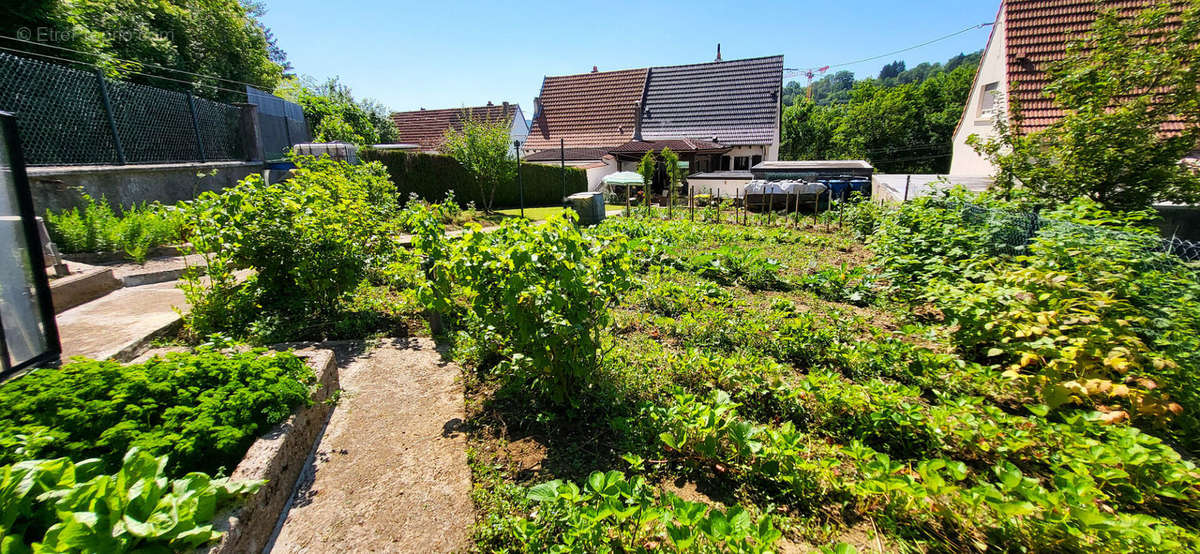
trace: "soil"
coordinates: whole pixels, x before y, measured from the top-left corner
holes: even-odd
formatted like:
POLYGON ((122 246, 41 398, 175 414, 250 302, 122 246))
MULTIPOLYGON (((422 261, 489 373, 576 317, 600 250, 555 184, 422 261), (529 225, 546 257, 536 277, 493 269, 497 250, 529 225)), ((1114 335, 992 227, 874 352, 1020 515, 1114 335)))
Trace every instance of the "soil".
POLYGON ((301 475, 299 488, 273 547, 273 552, 458 552, 469 548, 475 509, 470 498, 471 478, 467 463, 465 434, 459 430, 465 416, 460 368, 444 360, 431 338, 386 339, 364 353, 361 343, 337 350, 342 393, 311 463, 301 475))

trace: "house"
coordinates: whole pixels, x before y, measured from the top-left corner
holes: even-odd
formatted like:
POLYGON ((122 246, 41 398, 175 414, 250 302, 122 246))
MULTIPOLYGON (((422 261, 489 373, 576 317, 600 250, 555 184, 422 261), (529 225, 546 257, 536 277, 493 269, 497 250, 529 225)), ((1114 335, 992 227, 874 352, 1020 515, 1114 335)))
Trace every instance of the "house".
MULTIPOLYGON (((1004 0, 1001 4, 962 116, 953 137, 953 155, 950 174, 954 176, 978 176, 994 174, 995 168, 987 159, 979 155, 967 142, 968 136, 977 135, 984 139, 996 136, 995 129, 996 118, 1005 116, 1009 100, 1014 99, 1019 102, 1023 116, 1014 131, 1023 134, 1046 128, 1063 114, 1042 92, 1048 83, 1047 65, 1064 58, 1069 41, 1089 31, 1102 7, 1094 0, 1004 0)), ((1156 0, 1105 0, 1102 6, 1126 9, 1138 9, 1157 5, 1156 0)))
POLYGON ((595 67, 591 73, 545 77, 539 97, 535 99, 535 113, 527 142, 522 146, 528 160, 552 163, 568 156, 575 167, 589 166, 589 183, 594 191, 605 174, 634 170, 645 151, 660 152, 665 146, 680 154, 681 161, 687 162, 689 172, 748 170, 753 164, 778 158, 783 56, 723 61, 719 56, 715 62, 600 72, 595 67))
POLYGON ((463 119, 470 117, 489 122, 502 121, 510 125, 510 136, 512 141, 524 142, 530 130, 519 104, 504 102, 498 106, 489 101, 486 106, 428 110, 423 108, 415 111, 399 112, 392 113, 391 117, 398 131, 397 143, 411 145, 409 149, 429 153, 438 153, 447 130, 452 129, 461 130, 463 119))

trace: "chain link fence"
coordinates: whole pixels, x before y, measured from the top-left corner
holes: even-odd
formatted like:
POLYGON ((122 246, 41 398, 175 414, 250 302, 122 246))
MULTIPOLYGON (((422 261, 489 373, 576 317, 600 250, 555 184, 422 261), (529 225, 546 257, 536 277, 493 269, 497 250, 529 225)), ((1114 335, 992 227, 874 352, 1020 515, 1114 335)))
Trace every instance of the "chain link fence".
POLYGON ((0 110, 16 114, 18 130, 28 164, 40 166, 129 164, 237 160, 245 159, 240 126, 241 109, 235 106, 196 97, 190 94, 105 78, 102 73, 85 71, 0 52, 0 110))
POLYGON ((990 236, 990 244, 998 249, 997 254, 1021 255, 1028 252, 1028 247, 1041 232, 1067 232, 1095 237, 1097 241, 1106 238, 1133 244, 1143 243, 1146 249, 1172 254, 1185 263, 1196 264, 1200 261, 1200 242, 1184 240, 1174 237, 1166 238, 1156 235, 1142 235, 1102 227, 1046 218, 1035 212, 992 208, 964 202, 957 205, 965 221, 983 228, 990 236))

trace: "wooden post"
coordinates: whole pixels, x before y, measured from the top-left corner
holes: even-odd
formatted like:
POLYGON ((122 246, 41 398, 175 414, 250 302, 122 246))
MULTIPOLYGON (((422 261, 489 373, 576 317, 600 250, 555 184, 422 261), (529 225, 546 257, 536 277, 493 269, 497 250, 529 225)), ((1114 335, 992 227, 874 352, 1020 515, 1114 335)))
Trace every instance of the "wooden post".
POLYGON ((907 202, 909 198, 909 190, 911 182, 911 174, 906 176, 906 184, 904 194, 903 202, 907 202))
POLYGON ((627 184, 625 186, 626 206, 625 217, 632 217, 631 206, 631 187, 627 184))
POLYGON ((694 223, 694 188, 689 184, 689 216, 690 222, 694 223))
POLYGON ((794 212, 793 218, 793 226, 799 229, 800 215, 801 211, 800 206, 800 196, 798 190, 795 194, 795 200, 796 208, 794 212))
MULTIPOLYGON (((832 188, 827 189, 827 212, 832 209, 832 188)), ((830 230, 830 224, 827 218, 826 231, 829 232, 830 230)))
POLYGON ((818 223, 818 213, 819 197, 819 193, 814 194, 813 207, 813 230, 815 231, 817 227, 818 223))

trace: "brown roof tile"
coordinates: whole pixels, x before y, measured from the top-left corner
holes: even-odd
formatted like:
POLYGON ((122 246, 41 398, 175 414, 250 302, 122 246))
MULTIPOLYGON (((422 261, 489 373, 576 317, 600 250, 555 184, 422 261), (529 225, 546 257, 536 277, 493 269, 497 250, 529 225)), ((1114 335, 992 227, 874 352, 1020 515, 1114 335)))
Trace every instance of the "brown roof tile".
POLYGON ((607 148, 568 148, 563 149, 564 157, 558 148, 538 151, 525 157, 525 161, 555 161, 564 160, 568 161, 601 160, 608 152, 607 148))
MULTIPOLYGON (((1100 9, 1117 9, 1130 13, 1156 5, 1157 0, 1105 0, 1100 7, 1095 0, 1008 0, 1004 3, 1007 47, 1006 58, 1009 87, 1009 96, 1020 103, 1022 119, 1018 132, 1027 133, 1046 128, 1064 114, 1042 91, 1049 82, 1046 71, 1053 62, 1064 59, 1069 41, 1084 37, 1095 21, 1100 9)), ((1165 125, 1164 130, 1178 130, 1180 124, 1172 122, 1165 125)))
POLYGON ((695 139, 668 139, 666 140, 638 141, 631 141, 613 149, 612 153, 642 154, 648 151, 660 152, 663 148, 669 148, 674 152, 725 152, 733 147, 710 141, 695 139))
POLYGON ((646 68, 562 76, 549 76, 544 79, 540 95, 541 109, 536 108, 532 127, 524 149, 531 150, 558 149, 561 138, 567 147, 608 148, 625 143, 632 137, 635 124, 636 104, 642 100, 648 73, 646 68))
POLYGON ((441 146, 446 130, 453 128, 460 131, 464 117, 473 117, 487 121, 497 121, 510 122, 518 106, 506 102, 499 105, 491 105, 475 107, 397 112, 390 114, 398 130, 397 143, 407 143, 418 144, 424 149, 432 150, 441 146))

